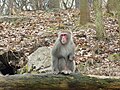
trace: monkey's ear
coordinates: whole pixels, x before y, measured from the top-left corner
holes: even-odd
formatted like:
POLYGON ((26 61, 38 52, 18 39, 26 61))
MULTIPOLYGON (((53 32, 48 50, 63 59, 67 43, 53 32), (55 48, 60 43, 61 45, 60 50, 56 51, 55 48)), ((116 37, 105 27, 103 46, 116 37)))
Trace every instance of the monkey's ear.
POLYGON ((69 34, 72 36, 72 31, 69 30, 68 33, 69 34))
POLYGON ((72 36, 72 31, 70 31, 69 32, 72 36))
POLYGON ((60 39, 61 31, 57 32, 57 36, 59 40, 60 39))
POLYGON ((62 32, 60 30, 58 33, 58 36, 59 38, 62 32))
POLYGON ((61 31, 59 31, 58 34, 59 36, 61 33, 61 31))

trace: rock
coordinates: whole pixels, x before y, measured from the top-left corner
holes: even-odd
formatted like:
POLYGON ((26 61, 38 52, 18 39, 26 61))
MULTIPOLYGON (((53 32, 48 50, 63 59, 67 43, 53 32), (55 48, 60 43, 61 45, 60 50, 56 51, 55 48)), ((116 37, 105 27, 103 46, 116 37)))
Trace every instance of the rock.
POLYGON ((24 66, 27 62, 26 58, 23 52, 21 51, 6 51, 8 52, 1 53, 0 56, 0 72, 4 75, 8 75, 6 74, 13 75, 14 75, 18 69, 22 68, 22 66, 24 66))
POLYGON ((39 70, 44 69, 51 66, 51 62, 50 49, 49 47, 41 47, 39 48, 29 56, 28 57, 28 65, 27 63, 28 67, 28 72, 31 71, 31 67, 32 69, 35 68, 33 69, 38 70, 41 71, 39 70))

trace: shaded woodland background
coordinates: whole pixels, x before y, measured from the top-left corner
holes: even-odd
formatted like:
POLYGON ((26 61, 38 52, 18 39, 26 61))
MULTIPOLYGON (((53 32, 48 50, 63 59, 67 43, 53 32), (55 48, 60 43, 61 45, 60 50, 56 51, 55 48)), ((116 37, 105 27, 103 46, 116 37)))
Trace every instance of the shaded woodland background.
MULTIPOLYGON (((6 72, 6 70, 12 69, 13 72, 17 74, 31 73, 35 74, 42 73, 51 72, 50 67, 51 67, 50 62, 45 65, 48 59, 43 59, 42 64, 37 65, 40 67, 36 67, 36 63, 39 63, 39 60, 35 62, 30 60, 29 56, 35 52, 38 48, 42 48, 49 52, 50 50, 46 50, 46 47, 51 49, 57 37, 57 32, 61 30, 71 30, 73 33, 73 38, 76 45, 75 59, 78 71, 79 72, 86 75, 95 75, 116 76, 120 76, 120 27, 119 29, 120 23, 120 0, 0 0, 0 71, 6 72), (1 62, 5 60, 5 63, 1 62), (28 65, 30 62, 30 66, 28 65)), ((50 55, 47 56, 50 58, 50 55)))

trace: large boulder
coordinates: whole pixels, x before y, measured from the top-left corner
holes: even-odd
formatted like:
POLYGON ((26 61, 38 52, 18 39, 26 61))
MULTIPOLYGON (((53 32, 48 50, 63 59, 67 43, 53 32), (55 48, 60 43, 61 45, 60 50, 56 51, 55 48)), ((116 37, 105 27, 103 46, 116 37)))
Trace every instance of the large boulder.
POLYGON ((39 48, 29 56, 28 57, 28 65, 27 63, 28 67, 28 71, 31 71, 31 67, 32 69, 34 66, 35 70, 40 71, 47 68, 51 66, 51 62, 50 49, 52 48, 48 47, 41 47, 39 48))

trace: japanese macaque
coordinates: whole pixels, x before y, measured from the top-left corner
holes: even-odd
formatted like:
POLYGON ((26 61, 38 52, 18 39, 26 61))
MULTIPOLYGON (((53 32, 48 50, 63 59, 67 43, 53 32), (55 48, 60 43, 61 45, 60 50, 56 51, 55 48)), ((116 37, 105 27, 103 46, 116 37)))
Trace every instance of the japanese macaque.
POLYGON ((75 72, 75 61, 72 59, 74 59, 74 55, 75 45, 72 38, 72 33, 69 31, 63 31, 58 33, 58 37, 55 43, 55 44, 52 49, 52 65, 53 73, 56 74, 60 74, 58 73, 63 74, 70 74, 75 72))

